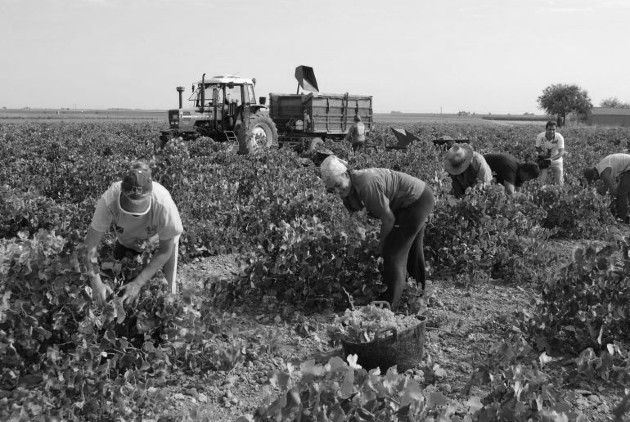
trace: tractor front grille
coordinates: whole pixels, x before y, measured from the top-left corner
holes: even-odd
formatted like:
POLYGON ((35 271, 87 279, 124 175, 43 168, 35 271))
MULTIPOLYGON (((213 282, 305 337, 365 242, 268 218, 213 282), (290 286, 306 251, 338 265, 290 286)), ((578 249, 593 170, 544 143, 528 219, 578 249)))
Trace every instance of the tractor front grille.
POLYGON ((169 127, 172 129, 178 129, 180 120, 179 110, 169 110, 168 116, 169 120, 169 127))

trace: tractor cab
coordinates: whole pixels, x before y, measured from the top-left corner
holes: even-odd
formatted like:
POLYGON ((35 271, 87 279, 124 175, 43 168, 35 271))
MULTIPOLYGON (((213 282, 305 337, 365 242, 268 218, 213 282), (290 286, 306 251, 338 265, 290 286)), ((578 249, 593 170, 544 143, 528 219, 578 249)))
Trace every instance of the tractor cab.
POLYGON ((254 89, 255 79, 242 78, 234 75, 221 75, 206 79, 204 74, 201 80, 192 86, 192 93, 188 99, 191 108, 183 108, 182 99, 183 87, 176 88, 180 95, 179 108, 168 111, 169 121, 169 130, 162 133, 164 139, 175 136, 181 136, 187 140, 202 135, 213 137, 222 137, 232 141, 235 136, 234 132, 238 125, 243 125, 247 129, 250 117, 263 109, 266 110, 264 97, 257 102, 254 89))
POLYGON ((204 78, 192 87, 193 91, 188 101, 194 102, 195 108, 222 107, 225 105, 235 104, 237 107, 243 104, 256 104, 254 89, 255 80, 242 78, 232 75, 225 75, 223 76, 216 76, 207 80, 204 78))

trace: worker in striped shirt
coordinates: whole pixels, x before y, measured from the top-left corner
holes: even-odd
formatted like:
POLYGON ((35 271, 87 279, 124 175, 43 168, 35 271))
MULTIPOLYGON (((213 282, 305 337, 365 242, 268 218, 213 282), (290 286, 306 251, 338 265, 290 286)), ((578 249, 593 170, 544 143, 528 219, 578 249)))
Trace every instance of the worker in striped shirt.
POLYGON ((600 179, 604 182, 606 189, 615 199, 615 205, 616 217, 623 222, 628 222, 628 199, 630 191, 630 154, 621 153, 617 153, 606 156, 594 167, 585 169, 583 175, 589 181, 594 181, 600 179))

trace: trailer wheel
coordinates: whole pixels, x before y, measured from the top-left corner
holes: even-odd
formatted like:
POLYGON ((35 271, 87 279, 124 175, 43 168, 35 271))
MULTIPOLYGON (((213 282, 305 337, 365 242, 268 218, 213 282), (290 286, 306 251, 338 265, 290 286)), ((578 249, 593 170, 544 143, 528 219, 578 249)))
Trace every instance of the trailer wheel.
POLYGON ((278 144, 278 138, 277 129, 274 122, 266 115, 259 114, 254 116, 250 123, 249 129, 245 134, 242 130, 237 133, 239 144, 239 154, 247 154, 261 148, 269 148, 278 144))

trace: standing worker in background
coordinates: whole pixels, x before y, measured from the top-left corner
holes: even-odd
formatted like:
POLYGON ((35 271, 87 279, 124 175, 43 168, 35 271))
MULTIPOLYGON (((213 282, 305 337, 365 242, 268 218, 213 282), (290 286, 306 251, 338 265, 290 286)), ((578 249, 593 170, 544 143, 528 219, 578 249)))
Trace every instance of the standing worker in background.
POLYGON ((585 169, 583 173, 585 178, 589 181, 594 181, 601 179, 604 183, 606 189, 615 199, 615 212, 617 220, 628 224, 628 202, 630 190, 630 154, 619 153, 609 155, 604 158, 594 167, 585 169))
POLYGON ((114 254, 115 259, 137 256, 159 242, 150 261, 132 281, 121 287, 123 303, 128 304, 135 302, 143 286, 162 268, 170 287, 174 291, 177 266, 178 241, 183 229, 178 210, 169 193, 162 185, 153 181, 150 169, 146 163, 138 161, 133 163, 121 181, 113 183, 97 202, 94 214, 84 242, 87 249, 86 269, 93 292, 93 298, 98 303, 103 303, 108 293, 112 293, 111 287, 102 282, 100 275, 94 271, 98 246, 104 234, 113 223, 117 238, 114 254))
POLYGON ((478 184, 485 186, 490 184, 492 180, 492 175, 491 170, 486 161, 484 156, 474 151, 470 145, 463 143, 453 145, 446 153, 444 164, 445 169, 452 179, 453 194, 459 198, 463 197, 467 189, 478 184))
POLYGON ((434 199, 432 191, 424 181, 403 173, 382 168, 374 168, 349 171, 343 161, 334 156, 330 156, 323 161, 320 168, 322 179, 328 191, 337 194, 342 198, 344 205, 351 213, 366 208, 369 215, 381 220, 379 251, 384 260, 383 281, 388 286, 381 299, 390 303, 392 310, 397 310, 405 286, 406 274, 409 273, 424 290, 426 281, 423 239, 427 219, 434 206, 434 199))
POLYGON ((348 132, 344 138, 345 141, 351 141, 353 151, 355 154, 364 146, 366 138, 365 135, 365 126, 361 120, 361 118, 359 115, 355 115, 354 120, 354 124, 350 128, 348 132))
POLYGON ((563 178, 563 167, 564 143, 564 139, 561 134, 556 132, 557 126, 556 122, 552 121, 548 121, 545 127, 545 131, 538 134, 536 138, 535 145, 539 161, 550 160, 549 168, 542 168, 540 176, 545 182, 547 178, 550 170, 553 178, 553 183, 560 185, 564 185, 563 178))
POLYGON ((505 153, 490 153, 483 155, 492 172, 496 175, 496 181, 504 186, 506 194, 511 195, 518 191, 524 182, 538 177, 540 172, 539 166, 535 163, 524 163, 520 162, 512 155, 505 153))

